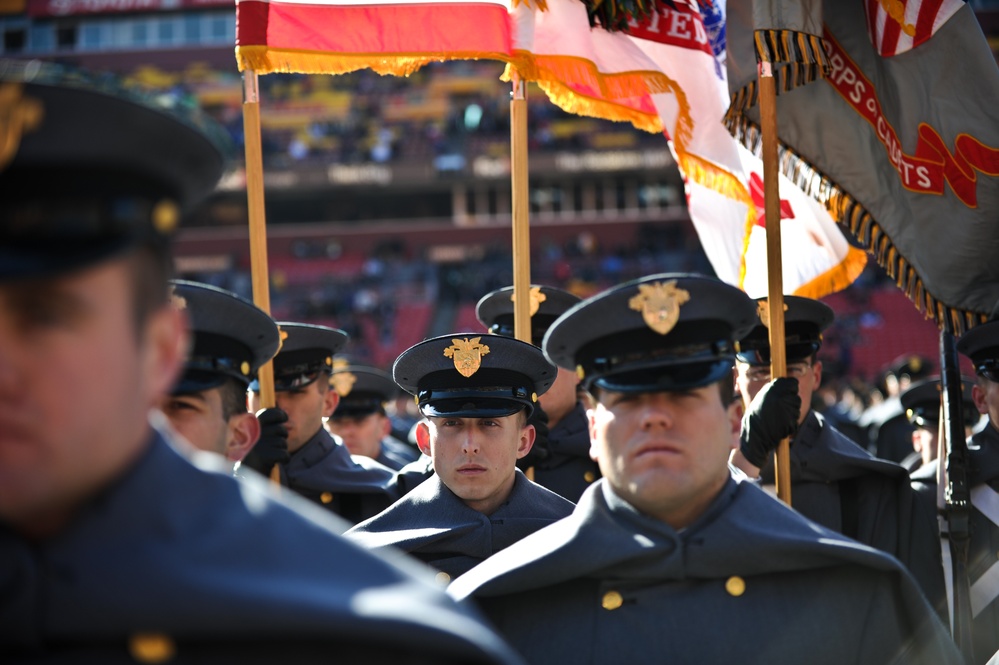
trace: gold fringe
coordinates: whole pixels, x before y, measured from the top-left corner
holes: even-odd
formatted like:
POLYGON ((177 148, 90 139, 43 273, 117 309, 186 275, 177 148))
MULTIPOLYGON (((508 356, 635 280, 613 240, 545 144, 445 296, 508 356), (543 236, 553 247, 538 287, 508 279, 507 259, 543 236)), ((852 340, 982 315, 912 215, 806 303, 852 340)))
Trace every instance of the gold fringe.
MULTIPOLYGON (((848 193, 781 142, 778 147, 782 173, 808 194, 826 206, 833 219, 843 226, 874 256, 887 274, 895 280, 919 311, 923 312, 941 328, 950 328, 950 332, 959 335, 989 319, 987 314, 946 305, 926 290, 924 281, 917 271, 895 247, 890 238, 862 205, 848 193)), ((755 154, 759 154, 761 139, 759 128, 742 115, 728 125, 734 136, 755 154)))
POLYGON ((382 53, 360 54, 343 54, 294 49, 281 49, 265 46, 237 46, 235 50, 238 69, 242 71, 253 70, 259 74, 278 73, 330 74, 337 75, 368 68, 382 75, 408 76, 429 63, 460 59, 480 59, 509 60, 508 55, 491 52, 451 52, 436 54, 395 54, 389 55, 382 53))

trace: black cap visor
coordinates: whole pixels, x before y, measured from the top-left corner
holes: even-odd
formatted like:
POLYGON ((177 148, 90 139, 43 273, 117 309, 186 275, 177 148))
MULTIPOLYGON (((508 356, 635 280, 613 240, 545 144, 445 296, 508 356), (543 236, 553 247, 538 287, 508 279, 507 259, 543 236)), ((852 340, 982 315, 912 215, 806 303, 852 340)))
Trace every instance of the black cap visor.
POLYGON ((532 415, 534 408, 531 396, 526 388, 495 387, 458 390, 435 389, 431 390, 423 390, 418 393, 420 411, 426 417, 449 417, 492 418, 510 416, 526 408, 528 418, 532 415))
POLYGON ((652 367, 644 367, 640 369, 628 370, 601 376, 589 383, 588 388, 596 387, 605 390, 623 393, 645 393, 682 391, 702 387, 716 382, 732 371, 733 362, 731 358, 724 358, 693 363, 665 363, 652 367))

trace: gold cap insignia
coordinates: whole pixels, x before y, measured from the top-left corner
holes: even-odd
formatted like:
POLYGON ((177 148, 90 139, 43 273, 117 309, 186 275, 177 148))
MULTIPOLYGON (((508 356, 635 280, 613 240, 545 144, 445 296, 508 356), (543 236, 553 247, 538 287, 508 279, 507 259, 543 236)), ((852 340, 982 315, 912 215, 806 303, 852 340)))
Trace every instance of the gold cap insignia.
POLYGON ((668 282, 658 282, 651 284, 638 284, 639 294, 629 300, 630 309, 641 312, 645 322, 651 329, 660 334, 664 335, 674 328, 679 318, 679 311, 681 306, 690 300, 690 295, 688 291, 676 287, 676 279, 668 282))
MULTIPOLYGON (((533 317, 539 309, 541 303, 547 300, 547 296, 541 292, 541 286, 534 286, 530 288, 529 295, 529 316, 533 317)), ((516 303, 515 293, 512 293, 510 297, 511 302, 516 303)))
MULTIPOLYGON (((769 329, 770 325, 770 316, 769 299, 764 299, 757 302, 757 309, 758 315, 763 325, 769 329)), ((789 311, 786 302, 783 307, 784 312, 789 311)))
POLYGON ((280 353, 283 346, 284 341, 288 338, 288 333, 279 327, 278 326, 279 334, 279 343, 278 350, 276 355, 280 353))
POLYGON ((452 346, 444 348, 444 357, 453 358, 455 369, 463 376, 469 379, 480 367, 482 356, 489 354, 489 347, 480 343, 481 337, 476 337, 469 340, 468 338, 460 339, 452 338, 452 346))
POLYGON ((331 375, 329 382, 340 397, 346 397, 351 391, 353 386, 356 382, 357 378, 355 374, 345 371, 338 371, 331 375))
POLYGON ((160 233, 164 235, 170 234, 176 229, 180 215, 178 207, 176 203, 170 200, 164 200, 157 203, 153 208, 151 216, 154 228, 160 233))
POLYGON ((169 661, 175 656, 176 650, 175 644, 169 636, 158 633, 138 633, 130 637, 129 644, 129 651, 135 660, 144 663, 163 663, 169 661))
POLYGON ((39 100, 29 97, 22 97, 22 86, 18 84, 0 86, 0 170, 4 169, 15 157, 19 148, 22 135, 35 130, 41 125, 44 114, 43 104, 39 100))

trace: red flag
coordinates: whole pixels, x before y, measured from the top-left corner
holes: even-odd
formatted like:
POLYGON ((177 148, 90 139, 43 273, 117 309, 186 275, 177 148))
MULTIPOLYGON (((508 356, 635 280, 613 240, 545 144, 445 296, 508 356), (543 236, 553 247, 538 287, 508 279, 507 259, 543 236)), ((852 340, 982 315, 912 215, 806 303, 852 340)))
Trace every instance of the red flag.
POLYGON ((240 70, 253 70, 259 73, 286 72, 340 74, 368 67, 381 74, 407 75, 430 62, 452 59, 496 58, 508 61, 512 46, 511 20, 508 0, 396 0, 389 2, 373 0, 237 0, 236 57, 240 70))

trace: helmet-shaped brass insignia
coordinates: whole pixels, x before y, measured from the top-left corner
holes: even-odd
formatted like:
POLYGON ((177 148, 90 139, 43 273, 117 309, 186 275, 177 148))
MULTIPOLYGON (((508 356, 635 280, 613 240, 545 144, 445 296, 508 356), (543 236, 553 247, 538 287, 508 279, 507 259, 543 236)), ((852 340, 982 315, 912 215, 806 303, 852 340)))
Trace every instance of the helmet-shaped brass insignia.
POLYGON ((467 378, 472 376, 480 368, 482 356, 489 354, 489 346, 480 343, 481 337, 475 337, 470 340, 466 338, 462 339, 452 338, 452 345, 444 349, 444 357, 453 358, 455 369, 463 376, 467 378))
MULTIPOLYGON (((765 327, 770 328, 770 316, 769 299, 760 299, 757 303, 758 316, 765 327)), ((787 313, 788 309, 786 302, 783 306, 783 310, 787 313)))
POLYGON ((344 371, 336 371, 330 377, 329 382, 340 397, 346 397, 351 391, 353 386, 357 380, 356 375, 350 372, 344 371))
MULTIPOLYGON (((547 296, 541 292, 541 286, 534 286, 530 288, 529 295, 529 316, 533 317, 539 309, 541 303, 547 300, 547 296)), ((516 305, 516 300, 515 293, 511 293, 510 300, 516 305)))
POLYGON ((639 294, 629 299, 629 306, 632 310, 640 311, 646 324, 657 333, 664 335, 674 328, 679 318, 680 307, 691 299, 689 292, 676 286, 676 279, 668 282, 657 282, 650 284, 638 284, 639 294))
POLYGON ((36 130, 41 124, 44 114, 43 104, 37 99, 22 96, 22 86, 15 84, 9 85, 0 85, 0 170, 4 169, 14 158, 18 151, 23 134, 36 130))

